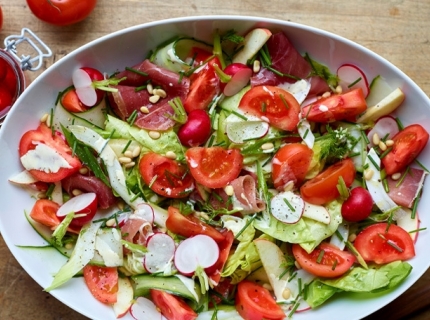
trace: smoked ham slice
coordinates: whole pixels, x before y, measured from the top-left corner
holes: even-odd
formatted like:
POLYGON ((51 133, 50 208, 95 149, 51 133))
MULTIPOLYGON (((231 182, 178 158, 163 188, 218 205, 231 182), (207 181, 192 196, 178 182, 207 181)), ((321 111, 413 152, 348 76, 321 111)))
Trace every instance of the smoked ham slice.
MULTIPOLYGON (((394 180, 388 175, 387 179, 389 190, 388 194, 393 201, 397 204, 404 207, 412 208, 414 199, 416 198, 424 182, 426 174, 424 170, 416 168, 409 168, 408 171, 401 182, 398 180, 394 180)), ((404 170, 401 174, 404 175, 404 170)))

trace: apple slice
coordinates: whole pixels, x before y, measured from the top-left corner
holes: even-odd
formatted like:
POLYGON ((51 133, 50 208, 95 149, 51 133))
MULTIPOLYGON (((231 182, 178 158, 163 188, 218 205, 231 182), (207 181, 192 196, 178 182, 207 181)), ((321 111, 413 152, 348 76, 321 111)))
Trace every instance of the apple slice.
POLYGON ((74 212, 75 216, 70 224, 71 226, 75 226, 79 227, 91 221, 95 215, 97 211, 97 197, 96 193, 91 192, 89 193, 84 193, 80 195, 74 197, 70 199, 61 206, 56 213, 57 217, 61 220, 69 213, 74 212))
POLYGON ((156 233, 149 237, 146 248, 147 247, 148 252, 145 255, 144 262, 144 266, 146 270, 150 273, 154 273, 163 272, 167 266, 173 259, 175 251, 175 243, 172 237, 164 233, 156 233))
POLYGON ((398 226, 400 227, 409 233, 414 243, 416 242, 418 237, 418 233, 420 233, 416 231, 419 229, 420 221, 418 217, 418 213, 416 213, 414 218, 411 218, 411 210, 406 208, 403 209, 407 212, 407 214, 399 217, 396 221, 398 226))
POLYGON ((129 279, 125 278, 119 277, 118 282, 117 301, 112 305, 116 318, 120 318, 126 315, 130 309, 133 303, 134 293, 132 285, 129 279))
POLYGON ((247 61, 254 57, 272 35, 271 31, 267 29, 263 28, 257 28, 250 31, 245 37, 243 43, 243 47, 233 58, 233 63, 240 63, 247 64, 247 61))
POLYGON ((325 224, 329 224, 331 220, 331 219, 330 215, 325 207, 320 205, 316 205, 305 202, 303 213, 303 217, 305 217, 325 224))
POLYGON ((132 305, 130 309, 130 312, 132 316, 135 320, 146 320, 150 319, 159 320, 166 320, 166 319, 161 313, 154 303, 150 300, 144 297, 138 297, 132 305))
POLYGON ((305 203, 302 198, 298 195, 290 191, 285 191, 279 193, 272 198, 270 203, 272 215, 278 220, 282 222, 287 224, 291 224, 295 223, 300 220, 303 213, 305 207, 305 203))

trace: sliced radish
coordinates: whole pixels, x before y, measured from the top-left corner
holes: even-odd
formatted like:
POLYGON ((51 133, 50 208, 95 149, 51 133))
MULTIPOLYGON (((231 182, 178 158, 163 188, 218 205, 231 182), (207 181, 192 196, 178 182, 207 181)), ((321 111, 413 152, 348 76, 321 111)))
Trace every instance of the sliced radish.
POLYGON ((166 319, 161 313, 154 303, 150 300, 144 297, 138 297, 134 302, 130 308, 130 312, 133 318, 137 320, 146 320, 150 319, 159 320, 164 320, 166 319))
POLYGON ((154 273, 163 272, 169 264, 173 259, 175 251, 175 243, 172 237, 164 233, 156 233, 149 237, 147 244, 147 249, 149 251, 145 254, 144 265, 145 269, 150 273, 154 273))
POLYGON ((369 93, 369 86, 367 78, 363 71, 358 67, 354 65, 350 64, 344 64, 337 69, 337 75, 340 80, 340 84, 342 87, 343 91, 346 91, 357 88, 361 88, 363 91, 364 97, 367 97, 369 93))
POLYGON ((219 248, 216 242, 210 237, 206 235, 198 235, 187 239, 186 239, 180 243, 175 252, 174 261, 175 265, 179 272, 185 275, 192 275, 200 267, 206 270, 215 265, 219 256, 219 248))
POLYGON ((277 85, 292 94, 296 99, 300 105, 305 101, 308 96, 311 86, 310 82, 306 80, 302 79, 294 83, 290 83, 288 82, 281 84, 277 85))
POLYGON ((285 223, 290 224, 297 223, 295 222, 299 221, 304 211, 305 203, 302 198, 298 195, 290 191, 285 191, 279 193, 272 198, 270 203, 272 215, 278 220, 285 223))
POLYGON ((244 64, 240 63, 232 63, 223 70, 227 75, 231 76, 230 82, 228 81, 223 90, 223 94, 228 97, 234 95, 244 88, 249 82, 252 75, 252 71, 249 67, 244 64))
POLYGON ((380 139, 385 138, 390 140, 393 136, 399 132, 398 124, 394 118, 390 116, 385 116, 378 119, 373 128, 369 131, 367 136, 369 141, 369 147, 374 147, 375 145, 373 142, 373 137, 375 133, 377 134, 380 139))
POLYGON ((130 309, 133 303, 134 293, 132 285, 129 278, 118 277, 118 282, 117 301, 112 305, 116 318, 120 318, 124 316, 130 309))
POLYGON ((305 217, 325 224, 329 224, 331 220, 331 217, 329 213, 325 207, 320 205, 316 205, 305 202, 303 213, 303 217, 305 217))
POLYGON ((261 138, 267 134, 269 130, 270 126, 267 122, 263 121, 256 117, 248 115, 246 116, 248 120, 245 120, 238 116, 234 114, 230 114, 225 120, 226 126, 225 125, 227 135, 230 140, 234 143, 243 143, 248 140, 257 139, 261 138))
POLYGON ((137 217, 141 218, 146 221, 150 223, 152 225, 154 222, 154 211, 151 205, 150 205, 146 203, 141 203, 137 205, 135 210, 134 213, 137 217))
POLYGON ((94 106, 97 101, 97 94, 95 89, 92 85, 92 80, 90 76, 87 72, 82 69, 76 69, 73 73, 72 78, 73 84, 76 90, 78 97, 83 104, 87 106, 94 106))
POLYGON ((70 199, 62 205, 59 209, 56 214, 60 219, 64 218, 66 215, 72 212, 75 214, 75 218, 72 220, 71 225, 78 226, 82 226, 86 223, 91 221, 97 211, 97 198, 96 193, 91 192, 89 193, 84 193, 80 195, 74 197, 70 199))
POLYGON ((414 218, 411 218, 411 210, 404 208, 404 210, 408 213, 396 220, 398 226, 399 226, 409 233, 414 242, 416 242, 418 235, 417 229, 418 230, 419 229, 420 221, 418 217, 418 214, 416 213, 414 218))

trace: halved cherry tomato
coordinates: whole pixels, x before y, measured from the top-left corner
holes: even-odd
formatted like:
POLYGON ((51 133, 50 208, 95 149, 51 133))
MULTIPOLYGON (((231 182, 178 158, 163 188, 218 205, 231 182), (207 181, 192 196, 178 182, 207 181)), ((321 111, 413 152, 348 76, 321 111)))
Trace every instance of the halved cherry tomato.
POLYGON ((340 276, 349 270, 356 260, 355 256, 349 252, 340 250, 336 246, 323 242, 309 254, 298 244, 293 244, 292 248, 292 252, 296 260, 302 268, 310 273, 320 277, 331 278, 340 276))
MULTIPOLYGON (((212 308, 214 307, 214 304, 221 304, 226 301, 230 300, 234 298, 236 287, 236 285, 231 283, 231 278, 227 277, 229 278, 222 278, 219 282, 212 290, 213 290, 212 294, 210 294, 210 299, 209 307, 212 308)), ((212 276, 211 279, 213 279, 212 276)))
POLYGON ((361 88, 357 88, 342 94, 332 95, 326 98, 322 98, 311 104, 306 106, 302 110, 302 117, 310 121, 325 123, 342 120, 354 120, 356 116, 363 112, 367 109, 367 106, 363 92, 361 88))
POLYGON ((42 170, 32 169, 28 171, 37 179, 44 182, 57 182, 72 174, 80 169, 82 165, 81 161, 76 156, 72 156, 72 151, 60 135, 52 134, 52 130, 43 123, 41 123, 37 129, 28 131, 21 137, 19 148, 19 154, 21 158, 23 156, 28 152, 35 149, 38 144, 44 144, 53 149, 62 157, 67 161, 70 167, 61 167, 55 172, 46 172, 42 170))
POLYGON ((86 18, 93 10, 98 0, 84 0, 86 1, 77 0, 27 0, 27 4, 34 15, 41 20, 55 25, 62 26, 76 23, 86 18))
POLYGON ((60 102, 61 104, 67 111, 76 113, 80 112, 84 112, 88 110, 89 108, 82 103, 78 97, 76 93, 75 89, 71 88, 62 95, 60 102))
POLYGON ((225 186, 231 181, 238 177, 242 168, 243 157, 238 149, 227 149, 218 146, 214 147, 196 147, 188 149, 185 154, 190 171, 195 180, 202 185, 211 188, 220 188, 225 186))
POLYGON ((414 124, 406 127, 395 135, 392 139, 394 143, 390 152, 384 156, 381 160, 387 174, 390 175, 401 171, 414 161, 414 160, 420 153, 428 142, 429 136, 428 132, 419 124, 414 124))
POLYGON ((118 285, 118 272, 116 267, 106 267, 87 265, 83 269, 83 273, 85 282, 90 291, 95 298, 99 301, 106 304, 112 304, 117 301, 118 285))
POLYGON ((288 182, 292 181, 295 186, 299 186, 304 180, 312 159, 313 151, 305 145, 300 143, 292 143, 284 146, 279 149, 274 156, 272 162, 272 179, 276 188, 283 188, 288 182))
POLYGON ((367 227, 358 234, 354 242, 354 246, 366 262, 367 261, 373 261, 378 264, 384 264, 399 260, 407 260, 415 256, 415 250, 413 241, 409 233, 402 228, 394 224, 378 223, 367 227))
POLYGON ((221 278, 221 273, 228 258, 230 253, 230 251, 234 241, 234 234, 229 230, 224 230, 220 233, 224 236, 224 240, 218 243, 219 249, 219 257, 212 269, 215 270, 209 276, 211 279, 213 283, 218 284, 221 278))
POLYGON ((273 298, 269 291, 265 288, 257 284, 247 280, 243 280, 238 284, 235 304, 237 312, 246 320, 259 320, 263 319, 278 320, 284 319, 286 317, 283 311, 273 298))
POLYGON ((209 236, 213 239, 218 243, 222 243, 225 239, 224 235, 217 230, 211 226, 205 223, 196 217, 192 215, 185 216, 180 212, 178 208, 169 205, 168 212, 168 217, 166 221, 166 225, 167 229, 176 234, 186 237, 191 237, 199 234, 203 234, 209 236))
POLYGON ((184 102, 184 107, 187 112, 191 112, 193 110, 206 110, 214 98, 219 94, 221 89, 220 85, 220 81, 213 67, 213 64, 217 64, 220 65, 218 58, 214 57, 197 73, 193 74, 190 79, 191 83, 189 92, 184 102))
MULTIPOLYGON (((193 59, 194 63, 193 66, 198 66, 202 65, 202 63, 206 61, 213 56, 213 53, 204 49, 197 47, 192 47, 188 55, 188 57, 193 59)), ((214 63, 219 63, 219 59, 216 59, 212 61, 216 62, 214 63)))
POLYGON ((351 185, 354 180, 356 171, 353 162, 349 157, 332 165, 312 179, 304 183, 300 189, 301 196, 306 201, 312 204, 321 205, 333 200, 340 196, 337 187, 340 177, 342 177, 347 187, 351 186, 351 185))
POLYGON ((60 206, 55 202, 51 200, 47 199, 38 199, 35 203, 30 213, 30 217, 35 221, 41 224, 51 228, 56 227, 60 224, 60 220, 56 214, 60 206))
POLYGON ((193 320, 197 318, 196 312, 192 310, 190 306, 186 304, 184 300, 176 296, 161 290, 151 289, 150 293, 152 300, 157 307, 161 312, 163 316, 170 320, 193 320))
POLYGON ((140 160, 139 169, 143 179, 148 186, 156 193, 166 197, 175 198, 179 198, 186 197, 194 187, 194 179, 187 171, 186 166, 177 161, 158 154, 153 152, 151 152, 144 155, 140 160))
POLYGON ((239 108, 251 114, 263 119, 266 118, 273 126, 287 131, 291 131, 295 129, 299 121, 300 106, 294 96, 282 88, 274 86, 256 86, 245 93, 240 102, 239 108))

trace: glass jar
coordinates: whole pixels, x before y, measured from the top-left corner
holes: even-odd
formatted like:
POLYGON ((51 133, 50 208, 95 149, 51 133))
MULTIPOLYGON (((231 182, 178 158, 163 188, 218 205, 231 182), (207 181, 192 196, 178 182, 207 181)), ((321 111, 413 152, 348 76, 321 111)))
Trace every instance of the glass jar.
POLYGON ((9 36, 4 40, 5 49, 0 49, 0 127, 7 114, 26 87, 26 79, 24 71, 28 70, 33 71, 39 70, 43 63, 43 59, 51 56, 52 52, 30 29, 23 28, 20 35, 15 35, 9 36), (17 51, 23 49, 30 50, 29 54, 19 56, 17 51))

